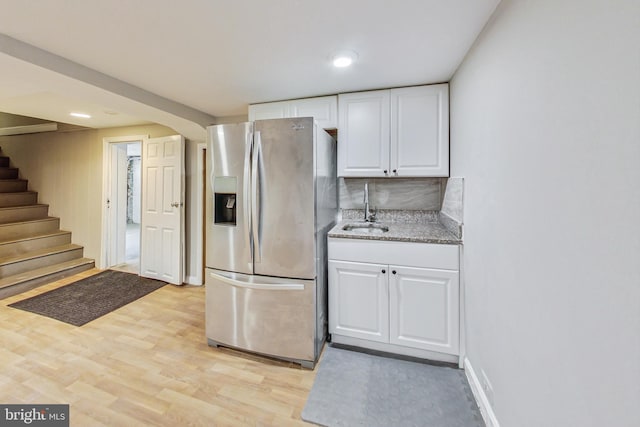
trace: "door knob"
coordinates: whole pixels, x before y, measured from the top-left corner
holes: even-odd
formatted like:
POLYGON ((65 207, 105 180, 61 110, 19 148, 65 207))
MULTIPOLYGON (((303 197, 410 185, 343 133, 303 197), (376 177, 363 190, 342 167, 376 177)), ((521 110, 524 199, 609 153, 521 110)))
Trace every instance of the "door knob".
POLYGON ((182 206, 182 203, 176 202, 174 202, 169 205, 176 208, 182 206))

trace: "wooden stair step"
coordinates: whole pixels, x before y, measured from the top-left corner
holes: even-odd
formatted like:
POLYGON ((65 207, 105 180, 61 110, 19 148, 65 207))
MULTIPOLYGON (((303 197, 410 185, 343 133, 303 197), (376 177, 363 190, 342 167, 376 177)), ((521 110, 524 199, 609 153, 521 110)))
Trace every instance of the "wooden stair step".
POLYGON ((71 232, 60 230, 60 219, 48 216, 49 205, 38 203, 38 192, 28 191, 28 180, 19 178, 19 169, 11 166, 10 158, 0 154, 0 299, 21 293, 50 282, 90 269, 95 267, 94 260, 83 257, 84 247, 71 243, 71 232))
POLYGON ((30 290, 34 288, 78 273, 82 271, 88 270, 95 267, 94 260, 85 258, 75 259, 17 274, 0 279, 0 300, 30 290))
POLYGON ((83 247, 75 244, 67 244, 61 246, 42 248, 31 251, 21 254, 5 257, 0 259, 0 278, 18 274, 50 265, 61 263, 73 259, 82 257, 83 251, 83 247))
POLYGON ((59 230, 58 231, 33 235, 16 239, 4 241, 0 241, 0 259, 30 252, 42 248, 66 245, 71 243, 71 232, 67 231, 59 230))
POLYGON ((60 226, 60 222, 59 218, 53 217, 46 217, 43 218, 17 222, 13 222, 4 224, 0 224, 0 235, 4 241, 17 239, 23 237, 27 237, 36 234, 40 234, 59 230, 60 226))
POLYGON ((38 192, 27 191, 26 192, 22 192, 0 193, 0 207, 5 207, 24 206, 28 205, 37 204, 37 200, 38 192))
POLYGON ((18 177, 18 168, 2 167, 0 167, 0 179, 17 179, 18 177))
POLYGON ((23 192, 27 191, 28 187, 28 180, 22 179, 0 179, 0 193, 7 192, 23 192))
POLYGON ((7 207, 0 207, 0 224, 5 224, 9 223, 22 222, 30 220, 43 219, 48 218, 48 210, 49 206, 46 204, 33 204, 31 205, 7 207))

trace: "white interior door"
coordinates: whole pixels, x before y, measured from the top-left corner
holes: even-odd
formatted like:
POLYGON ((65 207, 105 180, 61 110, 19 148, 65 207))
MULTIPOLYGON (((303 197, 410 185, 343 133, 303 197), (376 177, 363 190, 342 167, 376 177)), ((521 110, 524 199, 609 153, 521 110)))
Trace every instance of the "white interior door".
POLYGON ((110 189, 108 197, 109 217, 109 225, 110 225, 108 237, 110 240, 108 258, 108 266, 114 266, 125 262, 125 248, 126 216, 127 202, 126 198, 127 192, 127 149, 126 144, 111 144, 111 172, 110 189))
POLYGON ((175 284, 182 284, 183 280, 185 256, 184 252, 184 188, 185 172, 184 161, 185 141, 183 136, 175 136, 153 138, 143 141, 142 158, 142 199, 140 267, 141 275, 175 284))

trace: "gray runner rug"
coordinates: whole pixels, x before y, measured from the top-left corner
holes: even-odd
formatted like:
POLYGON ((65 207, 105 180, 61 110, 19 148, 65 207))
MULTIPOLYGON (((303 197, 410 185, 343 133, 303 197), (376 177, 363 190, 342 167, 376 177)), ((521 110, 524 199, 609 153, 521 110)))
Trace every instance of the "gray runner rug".
POLYGON ((327 346, 324 351, 314 383, 302 414, 303 420, 328 427, 351 426, 381 427, 400 426, 423 427, 479 427, 484 425, 463 371, 459 369, 378 356, 327 346))
POLYGON ((77 326, 81 326, 146 295, 167 284, 160 281, 144 278, 133 274, 110 270, 107 270, 70 284, 36 296, 9 305, 9 306, 45 316, 77 326))

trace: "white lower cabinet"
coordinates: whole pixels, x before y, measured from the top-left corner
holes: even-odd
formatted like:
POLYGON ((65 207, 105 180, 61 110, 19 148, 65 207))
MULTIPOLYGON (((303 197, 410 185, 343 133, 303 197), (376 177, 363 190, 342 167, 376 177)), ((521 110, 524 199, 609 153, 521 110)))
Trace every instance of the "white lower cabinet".
POLYGON ((459 263, 458 246, 429 244, 329 238, 329 330, 334 342, 420 357, 452 361, 457 359, 437 355, 459 355, 459 263))
POLYGON ((340 334, 347 336, 381 342, 389 342, 389 327, 388 282, 385 272, 388 267, 384 265, 337 261, 329 260, 329 280, 330 286, 329 295, 331 308, 329 312, 331 333, 340 334))
POLYGON ((457 271, 390 266, 391 272, 389 290, 389 343, 452 354, 458 354, 458 284, 459 280, 457 271))

